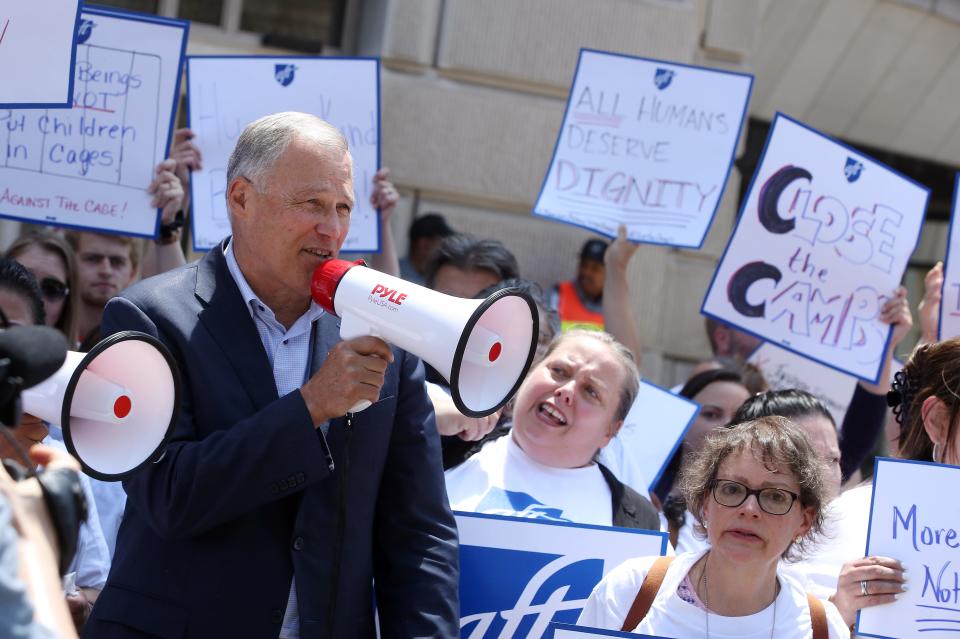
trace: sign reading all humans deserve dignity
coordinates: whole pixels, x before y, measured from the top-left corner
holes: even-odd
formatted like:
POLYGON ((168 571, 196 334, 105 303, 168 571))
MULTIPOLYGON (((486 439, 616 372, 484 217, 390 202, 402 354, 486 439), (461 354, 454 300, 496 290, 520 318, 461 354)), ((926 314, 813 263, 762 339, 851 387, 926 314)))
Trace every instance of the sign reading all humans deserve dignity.
POLYGON ((753 76, 582 48, 552 161, 534 209, 534 214, 592 230, 614 238, 620 223, 626 224, 630 241, 689 247, 700 247, 717 209, 727 181, 752 85, 753 76))

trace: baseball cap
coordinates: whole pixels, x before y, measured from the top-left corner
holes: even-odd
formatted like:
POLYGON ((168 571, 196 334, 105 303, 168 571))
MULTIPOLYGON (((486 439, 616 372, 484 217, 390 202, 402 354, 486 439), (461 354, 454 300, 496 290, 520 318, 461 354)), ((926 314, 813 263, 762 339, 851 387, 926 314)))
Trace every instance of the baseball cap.
POLYGON ((583 246, 580 253, 580 260, 590 260, 602 263, 604 262, 604 257, 608 244, 608 243, 600 239, 594 238, 586 241, 583 246))

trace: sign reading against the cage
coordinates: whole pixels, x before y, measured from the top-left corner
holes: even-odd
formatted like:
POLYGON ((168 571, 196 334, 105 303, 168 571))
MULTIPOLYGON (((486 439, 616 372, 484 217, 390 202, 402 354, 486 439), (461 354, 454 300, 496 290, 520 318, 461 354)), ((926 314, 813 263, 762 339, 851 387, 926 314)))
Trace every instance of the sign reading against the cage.
POLYGON ((667 547, 667 533, 566 523, 553 521, 456 512, 460 543, 460 585, 461 635, 462 639, 539 639, 550 636, 550 622, 575 623, 592 590, 604 575, 621 563, 635 556, 656 556, 665 554, 667 547))
MULTIPOLYGON (((191 191, 194 248, 207 251, 231 232, 226 200, 228 160, 240 134, 248 123, 270 114, 291 111, 313 114, 338 128, 347 140, 353 162, 353 183, 356 200, 350 218, 350 230, 343 246, 344 251, 379 251, 379 217, 370 203, 373 177, 379 166, 379 61, 371 58, 267 57, 257 56, 190 56, 187 62, 189 125, 203 154, 203 169, 192 174, 191 191)), ((257 184, 258 188, 268 189, 270 184, 257 184)))
POLYGON ((668 639, 663 637, 644 634, 626 632, 600 629, 556 623, 550 625, 550 628, 553 632, 553 639, 609 639, 610 637, 626 639, 668 639))
POLYGON ((960 503, 948 497, 960 491, 960 467, 921 462, 880 458, 875 465, 873 493, 866 556, 882 556, 897 559, 905 566, 909 577, 908 588, 894 603, 864 608, 859 614, 857 629, 858 635, 895 639, 922 637, 933 639, 955 637, 960 623, 960 503))
POLYGON ((20 108, 71 107, 72 80, 74 69, 74 58, 80 9, 80 0, 36 0, 26 1, 9 0, 0 4, 0 66, 3 81, 0 85, 0 107, 20 108))
POLYGON ((960 189, 960 172, 955 175, 955 186, 946 258, 944 265, 944 277, 941 300, 939 320, 939 340, 960 336, 960 226, 958 200, 958 189, 960 189))
POLYGON ((180 74, 189 22, 85 7, 81 13, 76 58, 72 109, 0 109, 0 215, 26 221, 151 237, 156 235, 160 219, 147 190, 153 178, 155 166, 167 155, 178 96, 180 74))
POLYGON ((636 398, 630 409, 618 434, 601 450, 599 461, 614 473, 619 479, 644 496, 657 484, 667 465, 699 411, 700 406, 686 398, 676 395, 649 382, 641 381, 636 398))
POLYGON ((755 365, 762 373, 772 390, 798 389, 809 392, 821 400, 830 412, 838 426, 842 423, 857 383, 856 378, 821 364, 771 343, 765 342, 750 355, 748 362, 755 365))
POLYGON ((582 49, 553 157, 533 213, 615 237, 620 223, 626 224, 630 241, 689 247, 701 247, 724 191, 754 79, 748 75, 586 49, 582 49))
POLYGON ((703 313, 846 373, 875 382, 879 377, 891 328, 879 320, 881 307, 898 286, 909 258, 917 243, 929 190, 858 152, 778 113, 736 225, 703 304, 703 313))

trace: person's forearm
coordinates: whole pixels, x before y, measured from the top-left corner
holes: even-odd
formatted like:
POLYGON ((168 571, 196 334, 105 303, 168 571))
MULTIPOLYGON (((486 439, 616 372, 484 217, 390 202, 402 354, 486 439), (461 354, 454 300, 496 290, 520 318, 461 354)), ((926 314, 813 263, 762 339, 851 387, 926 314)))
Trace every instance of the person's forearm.
POLYGON ((604 287, 603 304, 602 304, 605 327, 606 331, 631 350, 639 367, 641 360, 641 344, 629 292, 629 287, 626 274, 622 272, 610 272, 615 270, 608 267, 604 287))
POLYGON ((142 259, 141 277, 143 279, 160 274, 186 264, 186 259, 180 242, 176 241, 169 244, 159 244, 155 242, 148 242, 142 259))
POLYGON ((374 269, 395 277, 400 277, 400 271, 399 262, 395 246, 393 235, 389 220, 385 223, 381 224, 381 237, 380 252, 371 255, 370 262, 370 267, 374 269))

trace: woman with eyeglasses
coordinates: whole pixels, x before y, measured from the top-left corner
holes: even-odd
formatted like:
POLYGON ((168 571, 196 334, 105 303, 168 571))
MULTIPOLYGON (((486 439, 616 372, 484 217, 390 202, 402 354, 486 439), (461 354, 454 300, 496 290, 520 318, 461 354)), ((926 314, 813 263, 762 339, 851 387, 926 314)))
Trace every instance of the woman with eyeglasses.
POLYGON ((57 328, 67 337, 68 343, 72 346, 77 343, 77 309, 69 292, 75 289, 75 256, 73 250, 63 237, 51 231, 37 228, 22 235, 8 248, 4 257, 15 260, 27 268, 35 277, 39 285, 43 301, 47 325, 57 328))
POLYGON ((710 541, 710 549, 663 558, 649 557, 632 559, 610 572, 593 591, 578 621, 579 625, 685 639, 695 637, 758 639, 836 639, 849 636, 847 625, 833 605, 808 596, 802 585, 781 568, 781 560, 797 558, 822 526, 822 510, 827 499, 824 466, 801 429, 782 417, 766 417, 731 428, 712 431, 685 467, 680 478, 681 489, 699 527, 710 541))

